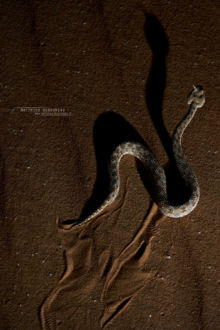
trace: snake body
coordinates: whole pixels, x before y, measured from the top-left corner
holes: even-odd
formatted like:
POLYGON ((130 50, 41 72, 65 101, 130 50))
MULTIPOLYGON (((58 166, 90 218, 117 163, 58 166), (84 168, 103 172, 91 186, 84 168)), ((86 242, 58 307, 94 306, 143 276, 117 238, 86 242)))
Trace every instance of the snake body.
POLYGON ((118 195, 120 187, 120 179, 119 170, 120 160, 126 155, 132 155, 143 163, 150 171, 156 186, 156 195, 155 200, 161 212, 168 217, 177 218, 185 216, 192 212, 197 205, 200 197, 200 191, 198 182, 196 177, 188 163, 181 146, 182 137, 185 130, 193 118, 198 108, 202 107, 205 102, 205 98, 204 91, 201 86, 193 86, 193 89, 188 98, 189 109, 186 115, 176 128, 172 137, 172 141, 173 155, 175 159, 177 167, 185 183, 189 188, 191 192, 191 195, 188 201, 181 205, 171 205, 167 197, 167 185, 165 173, 163 168, 159 163, 154 154, 147 148, 140 143, 132 142, 126 142, 118 145, 112 154, 109 164, 110 186, 110 193, 105 201, 93 213, 83 220, 78 223, 77 226, 84 224, 101 214, 106 207, 114 202, 118 195))

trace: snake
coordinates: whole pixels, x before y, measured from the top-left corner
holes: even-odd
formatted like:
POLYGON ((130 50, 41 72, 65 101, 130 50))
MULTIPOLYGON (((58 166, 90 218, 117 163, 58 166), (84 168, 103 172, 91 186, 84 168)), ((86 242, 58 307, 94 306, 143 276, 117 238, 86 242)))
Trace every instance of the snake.
POLYGON ((202 108, 205 103, 205 93, 201 85, 195 86, 193 84, 193 89, 187 98, 187 101, 189 108, 187 113, 177 126, 172 136, 172 151, 175 162, 181 176, 185 184, 190 190, 190 195, 186 202, 179 205, 173 205, 168 201, 167 185, 167 181, 164 169, 159 162, 151 150, 139 142, 130 141, 119 144, 115 149, 111 155, 108 168, 110 179, 110 189, 109 194, 102 204, 93 212, 89 216, 82 220, 74 226, 80 226, 90 221, 103 213, 104 209, 115 201, 119 193, 120 185, 120 179, 119 170, 121 158, 127 155, 131 155, 138 159, 144 166, 148 168, 153 179, 154 184, 156 187, 155 201, 161 213, 168 217, 175 218, 183 217, 191 213, 196 207, 199 201, 200 195, 200 190, 198 181, 184 154, 181 143, 184 131, 192 120, 198 108, 202 108))

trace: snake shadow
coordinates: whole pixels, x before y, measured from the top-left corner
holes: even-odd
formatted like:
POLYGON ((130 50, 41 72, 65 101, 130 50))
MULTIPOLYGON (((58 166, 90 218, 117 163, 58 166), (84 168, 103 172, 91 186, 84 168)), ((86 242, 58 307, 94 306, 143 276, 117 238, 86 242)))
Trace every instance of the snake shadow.
MULTIPOLYGON (((121 115, 116 113, 112 111, 110 111, 100 115, 96 121, 94 127, 94 142, 96 158, 97 169, 97 173, 96 180, 92 194, 89 200, 86 202, 84 207, 80 216, 77 220, 71 219, 63 221, 63 225, 76 224, 80 223, 101 205, 101 203, 105 200, 109 193, 109 186, 110 182, 108 168, 109 160, 112 153, 117 146, 121 143, 129 141, 139 142, 149 148, 143 139, 139 134, 121 115)), ((145 183, 148 190, 153 194, 153 187, 148 180, 145 183)))
MULTIPOLYGON (((169 42, 163 27, 155 15, 144 12, 145 18, 144 31, 146 40, 152 52, 152 63, 148 79, 146 84, 145 93, 146 104, 152 120, 165 150, 168 155, 170 162, 165 165, 165 172, 167 179, 167 185, 168 199, 173 205, 177 205, 187 200, 191 193, 185 185, 175 164, 175 160, 172 153, 172 140, 165 126, 162 115, 163 109, 162 107, 163 103, 164 92, 166 85, 166 59, 169 48, 169 42)), ((143 139, 133 127, 121 116, 112 111, 99 116, 94 125, 94 142, 97 161, 97 177, 91 198, 86 203, 82 211, 80 218, 76 220, 70 219, 63 221, 63 224, 79 224, 94 211, 96 210, 105 199, 109 192, 109 184, 108 163, 111 154, 118 144, 127 141, 132 141, 139 142, 148 147, 143 139)), ((140 174, 145 187, 154 198, 154 186, 149 177, 148 173, 142 164, 137 159, 137 168, 140 174)))
MULTIPOLYGON (((172 144, 172 140, 165 126, 162 113, 163 111, 163 101, 166 84, 166 60, 169 50, 169 42, 165 30, 160 22, 155 15, 144 11, 145 18, 144 31, 146 40, 151 49, 152 55, 152 62, 150 71, 145 90, 146 104, 153 123, 156 129, 161 142, 169 158, 169 163, 165 165, 165 171, 167 182, 167 186, 168 200, 174 205, 178 205, 188 200, 191 194, 191 192, 184 182, 176 165, 175 159, 173 155, 172 144)), ((143 181, 146 182, 143 167, 139 165, 139 167, 143 181)))

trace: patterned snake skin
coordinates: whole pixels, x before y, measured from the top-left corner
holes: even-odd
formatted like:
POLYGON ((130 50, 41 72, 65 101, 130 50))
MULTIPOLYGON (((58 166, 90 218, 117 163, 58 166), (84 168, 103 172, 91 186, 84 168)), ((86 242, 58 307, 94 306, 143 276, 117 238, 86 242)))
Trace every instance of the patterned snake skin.
POLYGON ((140 143, 130 142, 123 143, 117 146, 112 155, 109 164, 110 186, 110 194, 100 207, 93 212, 90 216, 79 222, 76 226, 79 226, 86 223, 102 213, 104 209, 115 201, 119 192, 120 186, 119 166, 121 158, 126 155, 132 155, 138 159, 149 169, 156 187, 156 195, 155 200, 161 212, 168 217, 176 218, 186 216, 194 210, 198 203, 200 195, 200 191, 198 182, 184 155, 181 145, 182 136, 186 128, 193 118, 198 108, 202 107, 205 102, 205 97, 204 92, 201 86, 193 86, 193 89, 188 98, 189 109, 187 114, 175 129, 172 139, 173 153, 178 169, 185 183, 189 188, 191 192, 191 197, 186 203, 176 206, 170 205, 170 204, 167 198, 167 184, 164 170, 152 152, 140 143))

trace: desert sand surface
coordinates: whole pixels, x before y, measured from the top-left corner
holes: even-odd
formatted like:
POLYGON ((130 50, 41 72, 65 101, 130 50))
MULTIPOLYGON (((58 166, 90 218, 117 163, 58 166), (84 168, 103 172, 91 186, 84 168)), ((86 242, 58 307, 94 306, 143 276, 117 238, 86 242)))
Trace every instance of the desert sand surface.
POLYGON ((133 329, 138 330, 220 330, 220 138, 219 93, 220 89, 219 62, 219 19, 220 9, 218 1, 162 1, 151 0, 139 1, 90 0, 72 1, 2 1, 0 7, 1 54, 0 105, 0 246, 1 284, 0 295, 0 330, 96 330, 100 329, 117 330, 133 329), (82 226, 75 226, 74 219, 83 219, 96 209, 107 196, 109 183, 108 160, 112 151, 119 143, 129 140, 144 142, 154 153, 159 161, 166 168, 170 197, 181 202, 186 190, 174 167, 169 165, 172 157, 171 138, 173 131, 188 110, 186 99, 194 84, 201 84, 205 90, 206 104, 199 110, 183 136, 183 150, 199 181, 201 196, 197 209, 183 218, 172 219, 161 214, 151 194, 152 183, 143 166, 130 156, 122 158, 120 168, 121 188, 117 200, 100 216, 82 226), (65 225, 62 229, 58 224, 58 218, 65 225))

